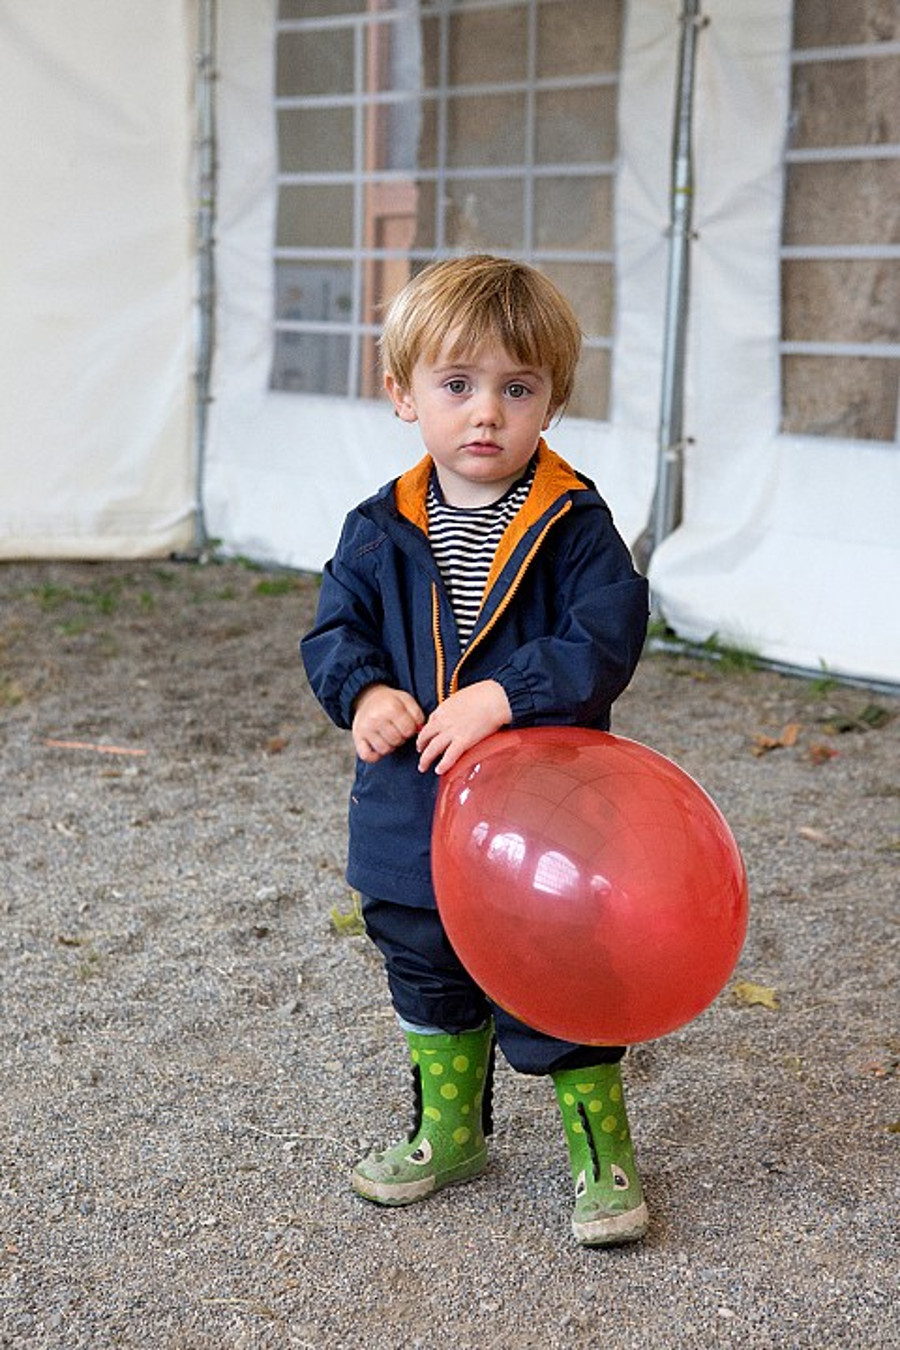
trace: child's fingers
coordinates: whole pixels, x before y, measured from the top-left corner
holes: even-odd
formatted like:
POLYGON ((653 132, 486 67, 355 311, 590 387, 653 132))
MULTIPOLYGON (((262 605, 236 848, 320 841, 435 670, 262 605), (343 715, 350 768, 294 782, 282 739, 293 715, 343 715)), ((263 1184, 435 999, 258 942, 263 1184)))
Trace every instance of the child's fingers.
POLYGON ((436 763, 444 753, 451 742, 449 733, 441 731, 430 724, 426 725, 420 732, 416 742, 417 748, 420 753, 419 766, 419 771, 423 773, 436 763))
POLYGON ((353 738, 358 755, 365 762, 372 763, 390 753, 416 734, 424 721, 424 716, 416 700, 404 691, 384 686, 373 686, 359 699, 352 727, 353 738))
POLYGON ((425 721, 424 715, 415 700, 410 700, 410 705, 405 706, 403 710, 396 715, 393 720, 394 725, 404 741, 418 734, 425 721))
POLYGON ((359 742, 367 753, 361 754, 362 758, 371 762, 393 752, 413 735, 416 729, 415 724, 404 720, 388 722, 360 731, 359 742))

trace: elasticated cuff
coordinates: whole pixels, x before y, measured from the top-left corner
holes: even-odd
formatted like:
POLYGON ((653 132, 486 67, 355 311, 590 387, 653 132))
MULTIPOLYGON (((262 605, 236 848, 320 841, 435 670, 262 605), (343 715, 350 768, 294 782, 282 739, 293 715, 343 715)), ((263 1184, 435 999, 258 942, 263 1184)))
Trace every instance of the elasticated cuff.
POLYGON ((508 699, 512 715, 511 725, 516 728, 532 725, 536 716, 536 710, 529 686, 521 674, 508 664, 492 677, 503 687, 508 699))
POLYGON ((390 673, 372 664, 361 665, 350 672, 341 691, 341 710, 347 730, 351 727, 353 719, 353 705, 355 700, 364 689, 375 683, 391 683, 390 673))

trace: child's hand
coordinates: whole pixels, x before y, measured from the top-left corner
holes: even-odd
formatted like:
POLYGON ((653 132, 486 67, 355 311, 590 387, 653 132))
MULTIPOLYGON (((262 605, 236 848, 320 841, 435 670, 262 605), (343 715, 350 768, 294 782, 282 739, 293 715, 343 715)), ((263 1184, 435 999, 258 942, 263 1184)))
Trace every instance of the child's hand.
POLYGON ((417 737, 416 746, 420 753, 419 770, 424 773, 434 764, 436 774, 442 774, 451 768, 466 750, 510 722, 512 715, 505 689, 495 680, 484 680, 455 692, 433 712, 417 737))
POLYGON ((382 684, 373 684, 364 689, 356 700, 351 730, 356 753, 365 763, 374 763, 389 754, 417 733, 425 721, 424 713, 414 698, 404 691, 382 684))

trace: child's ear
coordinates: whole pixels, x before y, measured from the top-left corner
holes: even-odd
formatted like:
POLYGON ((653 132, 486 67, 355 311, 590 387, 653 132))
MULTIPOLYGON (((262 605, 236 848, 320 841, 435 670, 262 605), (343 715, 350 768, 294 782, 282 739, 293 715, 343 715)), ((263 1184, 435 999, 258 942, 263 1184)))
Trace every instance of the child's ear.
POLYGON ((384 387, 393 404, 396 415, 402 420, 409 422, 416 422, 417 414, 410 392, 402 387, 391 373, 387 372, 384 377, 384 387))

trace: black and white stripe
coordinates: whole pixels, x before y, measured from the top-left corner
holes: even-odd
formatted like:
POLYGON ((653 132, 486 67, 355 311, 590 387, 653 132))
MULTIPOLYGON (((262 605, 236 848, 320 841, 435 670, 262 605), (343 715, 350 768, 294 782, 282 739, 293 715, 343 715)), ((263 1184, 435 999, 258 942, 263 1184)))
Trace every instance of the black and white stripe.
POLYGON ((451 506, 444 501, 434 473, 430 482, 427 501, 429 541, 450 598, 456 620, 462 646, 466 645, 473 629, 480 609, 488 576, 497 548, 506 529, 525 502, 534 477, 534 466, 497 501, 485 506, 468 508, 451 506))

